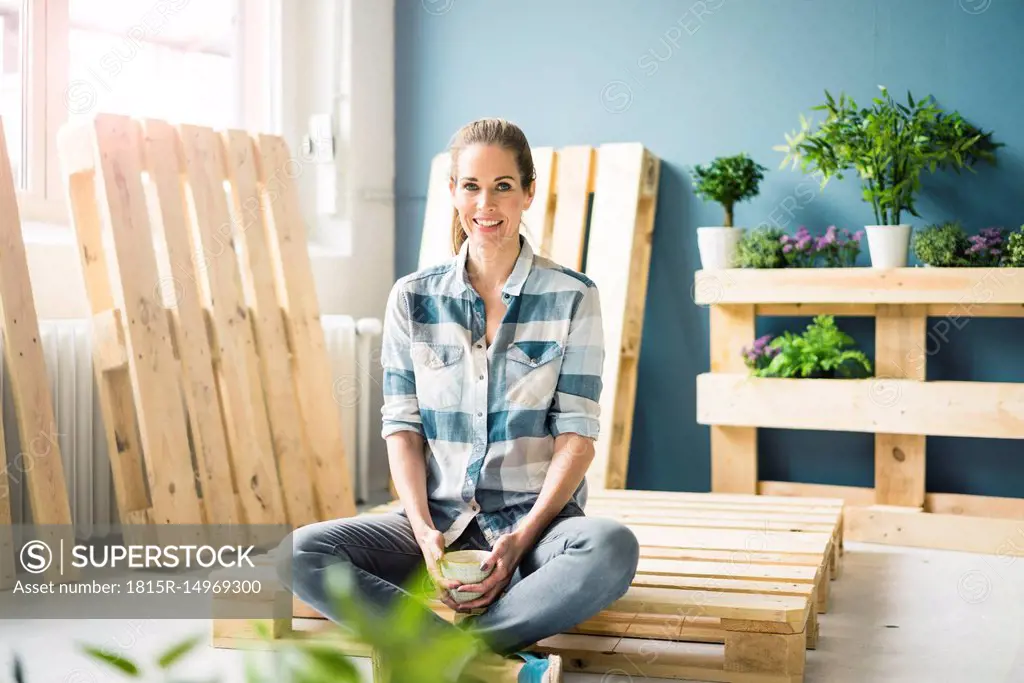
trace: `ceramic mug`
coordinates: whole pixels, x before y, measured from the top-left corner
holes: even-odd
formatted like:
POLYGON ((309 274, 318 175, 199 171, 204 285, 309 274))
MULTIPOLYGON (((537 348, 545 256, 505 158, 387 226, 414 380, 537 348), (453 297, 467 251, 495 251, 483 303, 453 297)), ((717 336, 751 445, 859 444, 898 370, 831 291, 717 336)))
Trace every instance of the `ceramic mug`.
MULTIPOLYGON (((484 560, 491 554, 487 551, 477 550, 463 550, 445 553, 440 563, 441 575, 446 579, 458 581, 463 584, 478 584, 487 578, 491 572, 481 570, 480 567, 484 560)), ((481 593, 453 589, 448 592, 453 600, 458 603, 468 602, 481 596, 481 593)))

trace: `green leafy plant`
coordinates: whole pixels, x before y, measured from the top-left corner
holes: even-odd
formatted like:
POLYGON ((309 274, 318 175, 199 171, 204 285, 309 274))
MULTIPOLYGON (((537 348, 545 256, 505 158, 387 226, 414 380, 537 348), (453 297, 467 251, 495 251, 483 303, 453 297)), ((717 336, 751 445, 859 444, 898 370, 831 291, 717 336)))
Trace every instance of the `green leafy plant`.
POLYGON ((919 261, 925 264, 936 267, 954 267, 967 265, 965 254, 970 245, 967 235, 959 221, 948 221, 943 223, 930 225, 914 232, 911 245, 914 254, 919 261))
POLYGON ((1024 267, 1024 224, 1020 229, 1008 235, 1006 253, 1003 265, 1007 267, 1024 267))
POLYGON ((787 331, 775 338, 763 337, 756 340, 752 349, 743 349, 744 362, 755 377, 807 378, 864 377, 872 374, 872 364, 862 351, 850 348, 855 341, 837 327, 833 315, 817 315, 802 334, 797 335, 787 331))
POLYGON ((783 248, 782 238, 786 235, 781 228, 759 228, 744 232, 739 241, 737 247, 736 266, 743 268, 781 268, 786 266, 786 260, 783 248))
POLYGON ((801 113, 799 131, 786 136, 786 144, 772 148, 785 153, 780 168, 787 165, 820 175, 822 188, 833 178, 843 179, 845 171, 854 169, 862 182, 863 200, 872 204, 876 225, 898 225, 904 212, 920 217, 915 207, 915 198, 921 187, 921 176, 926 170, 933 173, 941 169, 970 170, 981 161, 995 164, 995 150, 1004 144, 991 141, 992 132, 985 132, 964 120, 960 114, 943 112, 931 96, 916 101, 908 91, 906 105, 895 101, 884 86, 879 86, 882 96, 874 98, 871 107, 859 108, 854 100, 841 92, 838 101, 826 90, 826 104, 813 107, 813 111, 827 111, 824 121, 815 128, 801 113))
POLYGON ((747 154, 741 153, 733 156, 717 157, 707 166, 697 164, 693 169, 693 183, 696 193, 706 201, 714 201, 722 205, 724 212, 724 227, 734 227, 734 205, 757 196, 764 174, 768 169, 750 158, 747 154))
POLYGON ((947 221, 940 224, 934 224, 915 232, 912 238, 912 248, 915 255, 922 263, 937 267, 998 267, 1006 259, 1007 243, 1007 231, 1000 227, 988 227, 981 230, 975 235, 968 236, 959 221, 947 221))

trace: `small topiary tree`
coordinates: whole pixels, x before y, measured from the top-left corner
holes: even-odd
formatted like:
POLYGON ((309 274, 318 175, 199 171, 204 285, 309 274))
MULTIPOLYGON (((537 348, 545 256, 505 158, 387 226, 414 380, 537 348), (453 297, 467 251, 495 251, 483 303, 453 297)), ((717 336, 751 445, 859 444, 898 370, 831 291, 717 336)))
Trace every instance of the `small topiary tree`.
POLYGON ((693 183, 696 193, 706 201, 715 201, 722 205, 724 212, 724 227, 733 227, 734 205, 757 196, 759 187, 767 168, 756 162, 743 152, 733 156, 715 158, 708 166, 695 165, 693 169, 693 183))

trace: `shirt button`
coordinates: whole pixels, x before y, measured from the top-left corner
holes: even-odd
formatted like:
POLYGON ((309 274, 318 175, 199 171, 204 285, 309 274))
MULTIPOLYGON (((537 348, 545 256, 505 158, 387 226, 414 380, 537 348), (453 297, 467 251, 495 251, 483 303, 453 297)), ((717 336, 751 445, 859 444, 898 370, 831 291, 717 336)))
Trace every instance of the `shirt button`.
POLYGON ((480 380, 484 380, 485 379, 484 375, 480 375, 479 378, 480 380))
POLYGON ((477 349, 482 349, 483 347, 482 343, 477 343, 476 346, 477 349))
POLYGON ((477 417, 482 417, 483 415, 483 413, 481 412, 477 412, 477 417))

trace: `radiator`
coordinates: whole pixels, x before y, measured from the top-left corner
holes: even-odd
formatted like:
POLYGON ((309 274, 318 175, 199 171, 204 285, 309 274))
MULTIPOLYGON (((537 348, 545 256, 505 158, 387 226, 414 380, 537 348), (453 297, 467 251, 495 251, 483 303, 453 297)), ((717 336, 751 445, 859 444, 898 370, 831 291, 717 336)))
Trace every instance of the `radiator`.
MULTIPOLYGON (((102 416, 92 366, 92 335, 89 320, 40 320, 40 330, 56 421, 56 439, 61 452, 76 538, 87 539, 107 535, 119 522, 102 416)), ((342 315, 325 315, 321 317, 327 351, 332 367, 332 390, 341 418, 351 479, 358 502, 377 501, 387 494, 388 478, 386 451, 380 436, 381 376, 379 360, 381 325, 380 319, 357 319, 342 315)), ((11 385, 5 364, 0 376, 2 395, 2 417, 10 483, 13 520, 15 524, 30 523, 32 519, 21 449, 11 385)))

